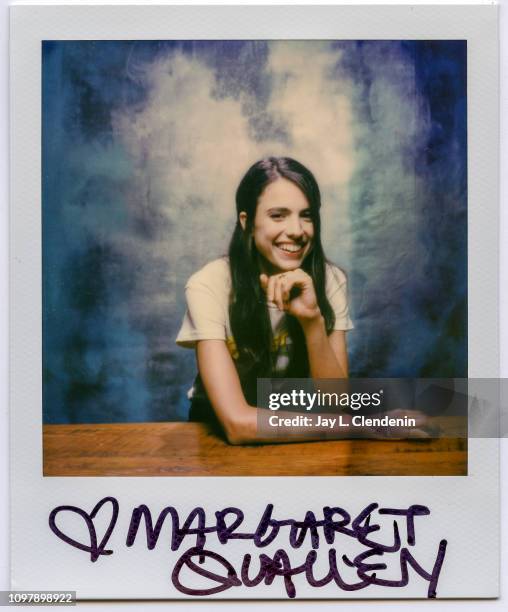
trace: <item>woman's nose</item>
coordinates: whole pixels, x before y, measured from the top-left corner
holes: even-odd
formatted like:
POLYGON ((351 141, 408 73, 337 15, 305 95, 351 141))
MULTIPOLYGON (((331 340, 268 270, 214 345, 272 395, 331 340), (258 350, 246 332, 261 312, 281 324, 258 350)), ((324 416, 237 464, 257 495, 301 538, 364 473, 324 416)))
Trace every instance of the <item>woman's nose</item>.
POLYGON ((286 232, 288 236, 295 237, 300 237, 304 232, 302 222, 299 216, 295 216, 288 219, 288 223, 286 228, 286 232))

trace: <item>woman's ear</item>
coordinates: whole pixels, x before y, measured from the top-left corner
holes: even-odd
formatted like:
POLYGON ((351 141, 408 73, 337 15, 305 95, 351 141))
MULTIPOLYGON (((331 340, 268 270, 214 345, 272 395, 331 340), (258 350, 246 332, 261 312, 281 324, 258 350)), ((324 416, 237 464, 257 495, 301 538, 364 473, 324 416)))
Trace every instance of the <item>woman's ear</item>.
POLYGON ((239 217, 238 218, 243 230, 247 229, 246 228, 247 218, 247 213, 244 211, 243 211, 239 213, 239 217))

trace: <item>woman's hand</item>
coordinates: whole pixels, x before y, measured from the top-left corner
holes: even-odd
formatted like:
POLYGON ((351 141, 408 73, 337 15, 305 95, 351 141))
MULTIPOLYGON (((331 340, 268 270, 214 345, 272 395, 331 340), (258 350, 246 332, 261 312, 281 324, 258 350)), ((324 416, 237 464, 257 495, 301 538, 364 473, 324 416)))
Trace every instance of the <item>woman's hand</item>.
POLYGON ((321 314, 317 301, 315 290, 312 278, 305 272, 299 268, 294 270, 270 276, 263 274, 260 275, 260 283, 267 296, 267 301, 275 303, 279 310, 284 311, 295 317, 301 322, 319 318, 321 314))

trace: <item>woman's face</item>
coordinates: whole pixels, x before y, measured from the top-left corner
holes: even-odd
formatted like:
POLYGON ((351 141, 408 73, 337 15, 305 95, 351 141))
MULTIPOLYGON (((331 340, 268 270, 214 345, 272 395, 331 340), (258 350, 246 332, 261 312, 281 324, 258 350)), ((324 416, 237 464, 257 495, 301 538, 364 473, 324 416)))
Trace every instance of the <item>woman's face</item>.
MULTIPOLYGON (((312 246, 314 234, 314 228, 308 200, 298 186, 286 178, 280 178, 268 184, 258 199, 253 226, 253 238, 257 249, 262 258, 263 271, 269 274, 274 274, 299 268, 312 246)), ((246 213, 240 213, 240 221, 245 228, 246 213)))

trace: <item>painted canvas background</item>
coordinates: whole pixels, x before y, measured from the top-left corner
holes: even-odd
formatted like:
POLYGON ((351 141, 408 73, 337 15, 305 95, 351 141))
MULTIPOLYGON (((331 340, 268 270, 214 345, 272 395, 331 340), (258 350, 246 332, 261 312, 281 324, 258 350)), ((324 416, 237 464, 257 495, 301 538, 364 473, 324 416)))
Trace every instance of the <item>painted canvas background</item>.
POLYGON ((463 377, 467 375, 467 220, 466 43, 462 41, 105 41, 45 42, 42 47, 43 410, 45 423, 72 423, 175 420, 187 418, 187 392, 195 373, 194 353, 177 347, 174 342, 185 308, 183 289, 186 279, 206 262, 226 252, 234 224, 234 190, 249 164, 266 155, 291 155, 312 169, 322 189, 323 244, 328 257, 347 271, 354 331, 348 333, 351 376, 463 377))

